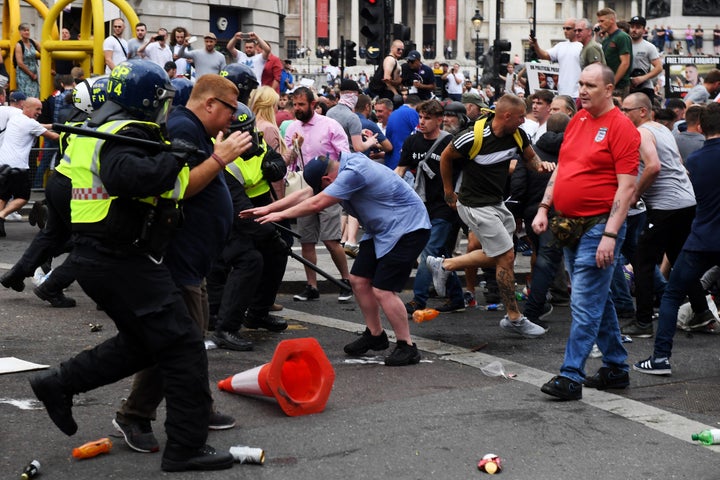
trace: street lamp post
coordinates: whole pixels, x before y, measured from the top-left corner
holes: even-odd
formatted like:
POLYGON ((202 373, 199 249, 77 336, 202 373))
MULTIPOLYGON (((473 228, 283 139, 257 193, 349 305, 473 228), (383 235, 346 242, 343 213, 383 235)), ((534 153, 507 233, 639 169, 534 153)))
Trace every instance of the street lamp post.
POLYGON ((480 60, 479 56, 480 36, 480 31, 484 18, 480 13, 478 9, 475 9, 475 15, 471 19, 472 24, 474 30, 476 34, 475 41, 475 49, 476 71, 476 84, 478 88, 480 87, 479 64, 480 60))

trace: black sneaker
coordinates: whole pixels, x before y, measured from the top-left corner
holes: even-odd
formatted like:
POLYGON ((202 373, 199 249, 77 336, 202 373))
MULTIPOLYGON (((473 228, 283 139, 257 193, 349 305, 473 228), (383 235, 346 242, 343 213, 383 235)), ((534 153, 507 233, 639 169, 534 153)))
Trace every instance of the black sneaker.
POLYGON ((22 278, 18 278, 12 270, 10 270, 2 275, 0 278, 0 283, 6 288, 10 288, 18 292, 22 292, 25 288, 24 279, 22 278))
POLYGON ((214 333, 211 337, 211 339, 218 347, 238 351, 249 351, 253 350, 253 343, 250 341, 240 337, 237 331, 233 332, 216 329, 214 333))
POLYGON ((53 292, 46 288, 44 283, 33 289, 34 294, 41 299, 50 303, 51 307, 56 308, 72 308, 76 306, 76 302, 75 300, 64 295, 63 291, 53 292))
POLYGON ((672 373, 671 366, 668 358, 657 359, 653 356, 652 356, 644 360, 637 362, 633 365, 633 370, 643 373, 655 375, 671 375, 672 373))
POLYGON ((158 442, 153 432, 150 420, 136 418, 130 419, 124 416, 121 420, 117 415, 112 421, 112 423, 116 430, 121 433, 124 438, 127 445, 133 450, 144 453, 153 453, 159 451, 160 447, 158 442))
POLYGON ((698 314, 693 315, 687 323, 687 328, 690 330, 696 330, 701 329, 712 322, 717 319, 711 310, 708 309, 703 312, 698 314))
POLYGON ((555 376, 541 387, 541 391, 546 394, 565 400, 580 400, 582 397, 582 384, 581 384, 563 376, 555 376))
POLYGON ((60 430, 67 435, 71 436, 76 433, 78 427, 72 415, 72 394, 68 394, 63 388, 60 381, 58 370, 50 370, 33 376, 29 381, 32 389, 37 398, 43 403, 51 419, 60 430))
POLYGON ((419 363, 421 359, 421 356, 415 344, 409 346, 406 341, 398 340, 394 351, 389 356, 385 358, 385 366, 405 366, 419 363))
POLYGON ((319 293, 318 289, 308 284, 302 293, 293 296, 294 301, 306 301, 315 300, 319 298, 319 293))
POLYGON ((218 411, 215 411, 210 413, 208 429, 211 430, 222 430, 231 429, 235 427, 236 423, 235 419, 228 415, 223 414, 218 411))
POLYGON ((195 449, 182 446, 173 442, 168 441, 162 459, 161 470, 169 472, 219 470, 232 468, 234 461, 233 456, 228 452, 218 452, 212 447, 208 445, 195 449))
POLYGON ((585 379, 584 386, 597 389, 597 390, 616 389, 623 389, 629 386, 629 373, 616 367, 611 367, 603 366, 592 376, 585 379))
POLYGON ((267 314, 261 317, 252 314, 248 312, 245 316, 242 323, 246 327, 250 329, 265 329, 274 332, 279 332, 287 329, 288 325, 287 321, 275 316, 267 314))
POLYGON ((344 350, 345 353, 352 356, 359 356, 364 354, 370 350, 378 351, 387 349, 389 346, 388 336, 384 330, 379 336, 373 336, 367 327, 359 338, 349 344, 345 345, 344 350))
POLYGON ((444 304, 436 308, 437 312, 444 313, 465 312, 465 305, 464 301, 460 301, 459 303, 455 303, 448 299, 444 304))
POLYGON ((641 325, 634 320, 621 327, 621 333, 625 335, 629 335, 630 337, 641 338, 651 338, 654 333, 653 325, 651 324, 644 326, 641 325))
POLYGON ((349 302, 353 297, 353 293, 351 285, 349 279, 342 279, 341 282, 347 285, 347 288, 341 290, 338 296, 338 302, 343 303, 349 302))

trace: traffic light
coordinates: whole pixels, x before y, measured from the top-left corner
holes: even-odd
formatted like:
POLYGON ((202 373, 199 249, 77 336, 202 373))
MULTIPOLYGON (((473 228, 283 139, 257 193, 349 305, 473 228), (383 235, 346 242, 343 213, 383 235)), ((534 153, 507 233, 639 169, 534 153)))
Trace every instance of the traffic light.
POLYGON ((366 39, 366 55, 369 62, 379 63, 381 58, 387 51, 386 39, 387 17, 385 13, 385 0, 360 0, 360 16, 367 22, 361 28, 360 32, 366 39))
POLYGON ((510 60, 510 54, 508 53, 511 49, 511 41, 498 39, 494 41, 493 51, 494 57, 495 75, 505 75, 507 72, 507 65, 510 60))
POLYGON ((351 40, 345 40, 344 50, 345 60, 345 66, 356 66, 357 64, 356 52, 355 48, 357 44, 351 40))
POLYGON ((329 51, 330 58, 329 63, 331 66, 335 66, 335 67, 339 66, 339 55, 340 53, 338 49, 334 49, 329 51))

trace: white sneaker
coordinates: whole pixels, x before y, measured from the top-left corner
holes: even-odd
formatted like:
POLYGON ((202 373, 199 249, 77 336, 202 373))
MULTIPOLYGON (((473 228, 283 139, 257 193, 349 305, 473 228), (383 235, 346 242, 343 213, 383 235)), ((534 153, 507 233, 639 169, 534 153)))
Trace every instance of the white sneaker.
POLYGON ((444 297, 446 294, 446 282, 451 272, 444 269, 442 265, 444 257, 427 256, 426 263, 432 274, 433 285, 439 297, 444 297))
POLYGON ((517 321, 510 321, 506 314, 500 322, 500 327, 507 331, 515 333, 528 338, 535 338, 543 335, 547 332, 545 329, 529 320, 524 316, 520 317, 517 321))
POLYGON ((17 212, 12 212, 6 216, 5 220, 9 222, 21 222, 24 220, 23 219, 22 215, 17 212))

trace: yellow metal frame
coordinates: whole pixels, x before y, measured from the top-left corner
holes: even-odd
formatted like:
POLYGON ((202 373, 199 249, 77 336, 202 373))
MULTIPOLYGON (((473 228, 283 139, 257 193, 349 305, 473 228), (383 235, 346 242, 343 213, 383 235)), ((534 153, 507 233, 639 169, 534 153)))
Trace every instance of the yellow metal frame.
MULTIPOLYGON (((78 40, 59 40, 57 21, 64 8, 71 4, 74 0, 60 0, 49 9, 39 0, 23 0, 37 10, 44 20, 40 40, 41 45, 40 52, 41 58, 45 60, 40 63, 40 97, 46 99, 53 91, 52 60, 72 60, 79 61, 84 71, 90 75, 104 73, 105 65, 102 45, 105 38, 104 31, 104 15, 103 0, 83 0, 80 32, 78 40)), ((16 88, 14 68, 11 57, 14 53, 14 46, 20 38, 18 27, 21 23, 20 14, 20 0, 6 0, 3 5, 2 32, 0 47, 10 79, 11 88, 16 88)), ((118 7, 127 19, 133 33, 139 18, 132 8, 125 0, 110 0, 111 3, 118 7)))

